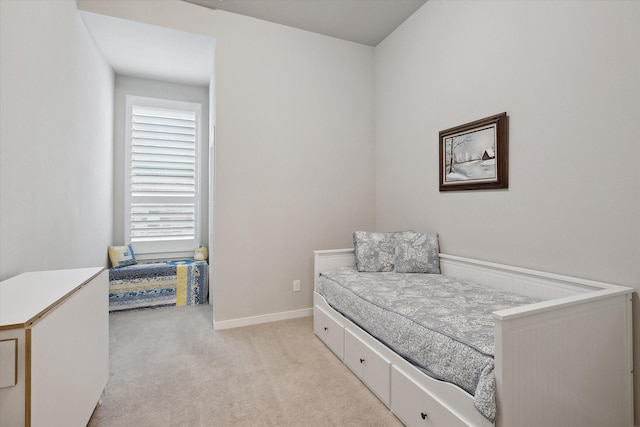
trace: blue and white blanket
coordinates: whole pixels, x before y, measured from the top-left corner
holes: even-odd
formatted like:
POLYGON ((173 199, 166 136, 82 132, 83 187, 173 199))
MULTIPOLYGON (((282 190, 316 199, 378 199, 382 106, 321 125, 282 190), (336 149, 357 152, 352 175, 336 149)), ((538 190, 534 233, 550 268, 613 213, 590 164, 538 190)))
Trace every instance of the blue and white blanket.
POLYGON ((541 300, 435 274, 382 272, 370 273, 359 273, 354 267, 345 267, 321 274, 316 289, 331 306, 432 377, 455 384, 474 396, 474 405, 486 418, 493 422, 496 414, 494 364, 494 321, 491 313, 499 310, 531 304, 541 300))
POLYGON ((109 311, 111 312, 149 308, 203 304, 207 302, 208 288, 208 265, 206 261, 181 260, 159 263, 141 264, 109 269, 109 311))

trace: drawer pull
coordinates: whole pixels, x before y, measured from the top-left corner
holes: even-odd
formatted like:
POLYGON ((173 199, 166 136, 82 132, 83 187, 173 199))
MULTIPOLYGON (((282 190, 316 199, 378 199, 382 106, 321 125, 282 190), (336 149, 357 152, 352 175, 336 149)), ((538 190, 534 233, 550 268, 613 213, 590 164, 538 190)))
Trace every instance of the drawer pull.
POLYGON ((361 364, 364 363, 365 359, 361 358, 359 359, 361 364))
POLYGON ((427 413, 423 412, 421 412, 421 418, 424 420, 428 417, 427 413))
POLYGON ((324 330, 327 331, 328 329, 328 327, 324 327, 324 330))

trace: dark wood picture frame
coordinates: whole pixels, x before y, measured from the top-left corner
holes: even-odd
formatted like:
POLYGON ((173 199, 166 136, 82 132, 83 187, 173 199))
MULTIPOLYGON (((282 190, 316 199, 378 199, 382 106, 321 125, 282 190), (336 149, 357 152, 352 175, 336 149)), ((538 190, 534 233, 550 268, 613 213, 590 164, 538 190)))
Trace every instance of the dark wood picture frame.
POLYGON ((439 191, 452 191, 494 189, 508 189, 508 117, 506 112, 495 115, 439 132, 439 191))

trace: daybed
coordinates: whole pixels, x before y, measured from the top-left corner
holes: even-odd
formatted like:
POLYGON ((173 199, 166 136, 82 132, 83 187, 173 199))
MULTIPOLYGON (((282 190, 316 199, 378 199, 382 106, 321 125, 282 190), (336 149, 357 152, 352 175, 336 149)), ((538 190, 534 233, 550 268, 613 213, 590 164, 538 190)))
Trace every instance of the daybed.
MULTIPOLYGON (((340 275, 352 277, 356 257, 353 249, 315 251, 314 333, 408 426, 454 427, 459 426, 537 427, 633 426, 631 299, 630 288, 442 254, 437 256, 442 275, 436 274, 445 285, 467 281, 516 295, 516 306, 491 312, 488 317, 493 323, 493 345, 463 353, 454 347, 469 343, 481 347, 472 334, 461 337, 446 327, 411 318, 413 311, 402 304, 385 307, 380 299, 383 291, 364 297, 371 303, 368 308, 355 308, 358 289, 348 289, 344 300, 335 299, 340 275), (472 385, 446 376, 444 370, 458 374, 469 358, 483 359, 485 369, 472 385), (405 353, 412 343, 431 348, 439 341, 450 352, 436 358, 436 364, 426 366, 418 359, 430 357, 405 353), (408 330, 385 331, 394 316, 409 325, 408 330), (487 391, 492 378, 490 368, 495 376, 495 395, 474 396, 487 391), (420 336, 414 325, 423 322, 431 335, 420 336), (495 420, 485 404, 495 398, 495 420), (327 275, 321 275, 341 267, 350 267, 327 275), (320 292, 324 292, 336 307, 330 305, 320 292), (381 318, 373 317, 376 311, 383 313, 381 318)), ((374 287, 371 276, 396 276, 406 274, 395 284, 411 282, 408 277, 417 275, 389 271, 381 273, 364 273, 365 283, 356 283, 355 288, 374 287)), ((472 320, 481 323, 486 320, 480 316, 472 320)), ((396 286, 394 298, 403 286, 396 286)))
POLYGON ((172 261, 160 263, 138 264, 109 269, 109 311, 111 312, 171 306, 180 306, 206 303, 208 292, 208 265, 206 261, 182 260, 184 261, 172 261))

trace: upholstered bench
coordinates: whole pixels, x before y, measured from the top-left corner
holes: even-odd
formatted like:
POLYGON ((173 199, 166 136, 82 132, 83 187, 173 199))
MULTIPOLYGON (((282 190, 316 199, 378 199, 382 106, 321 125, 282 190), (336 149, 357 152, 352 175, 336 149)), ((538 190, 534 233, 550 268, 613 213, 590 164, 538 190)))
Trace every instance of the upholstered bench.
POLYGON ((172 306, 181 306, 207 303, 208 294, 208 265, 206 261, 183 260, 158 263, 139 264, 109 269, 109 312, 172 306))

